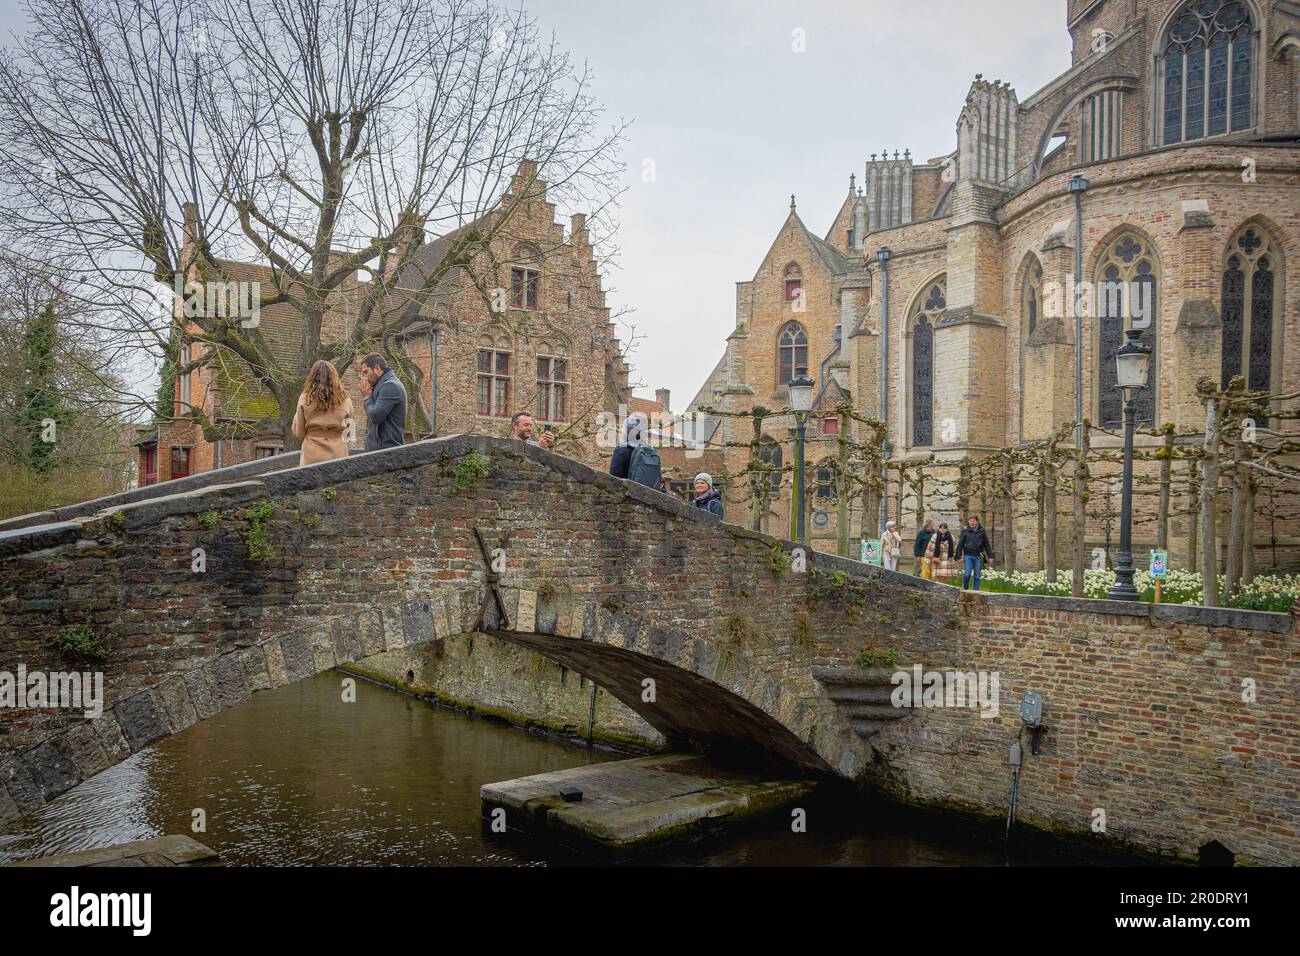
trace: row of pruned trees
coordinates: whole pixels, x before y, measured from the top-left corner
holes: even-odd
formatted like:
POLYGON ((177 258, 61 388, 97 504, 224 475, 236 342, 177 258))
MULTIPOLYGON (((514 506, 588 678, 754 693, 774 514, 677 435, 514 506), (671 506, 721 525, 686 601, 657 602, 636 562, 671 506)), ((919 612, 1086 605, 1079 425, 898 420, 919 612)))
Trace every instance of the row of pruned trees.
MULTIPOLYGON (((1085 421, 1065 423, 1051 438, 993 451, 955 464, 935 458, 886 459, 883 454, 885 425, 846 406, 836 409, 839 425, 832 443, 824 437, 810 443, 808 470, 827 461, 827 444, 834 445, 834 500, 837 511, 837 553, 850 555, 850 530, 856 513, 863 528, 875 528, 882 503, 899 524, 919 527, 930 515, 934 502, 955 503, 958 515, 979 514, 1000 544, 1000 560, 1009 571, 1028 570, 1008 529, 1036 523, 1035 567, 1055 582, 1063 519, 1068 519, 1068 557, 1074 596, 1083 596, 1083 571, 1097 562, 1087 547, 1090 526, 1119 527, 1118 476, 1124 464, 1121 449, 1094 445, 1095 435, 1122 436, 1085 421)), ((1223 390, 1203 379, 1197 389, 1206 408, 1206 430, 1179 434, 1172 425, 1137 430, 1148 438, 1134 452, 1134 523, 1154 529, 1154 548, 1169 549, 1173 526, 1182 523, 1190 570, 1203 572, 1205 605, 1225 605, 1256 572, 1255 553, 1261 521, 1267 522, 1276 567, 1277 527, 1294 528, 1300 516, 1300 431, 1294 424, 1300 413, 1291 408, 1300 394, 1249 392, 1238 377, 1223 390)), ((790 409, 729 412, 703 406, 699 412, 719 418, 749 419, 753 429, 747 440, 719 441, 714 447, 745 450, 744 466, 715 476, 747 494, 751 527, 766 531, 773 485, 794 486, 792 454, 779 466, 764 457, 764 422, 791 415, 790 409)))

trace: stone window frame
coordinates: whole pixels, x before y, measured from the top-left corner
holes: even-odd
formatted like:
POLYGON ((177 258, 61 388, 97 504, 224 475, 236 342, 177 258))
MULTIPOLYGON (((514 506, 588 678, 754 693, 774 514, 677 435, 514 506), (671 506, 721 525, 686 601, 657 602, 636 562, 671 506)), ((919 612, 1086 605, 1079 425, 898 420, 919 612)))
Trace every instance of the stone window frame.
MULTIPOLYGON (((1161 321, 1168 292, 1161 251, 1153 238, 1138 225, 1124 224, 1113 229, 1094 246, 1090 269, 1084 275, 1092 281, 1092 301, 1088 334, 1091 357, 1090 367, 1085 367, 1086 383, 1091 393, 1085 407, 1091 422, 1100 428, 1112 431, 1122 427, 1122 404, 1119 424, 1109 424, 1102 419, 1100 408, 1103 366, 1114 372, 1114 353, 1101 353, 1103 287, 1105 283, 1104 269, 1113 264, 1119 266, 1120 282, 1127 283, 1137 275, 1140 262, 1150 262, 1156 288, 1153 314, 1150 326, 1143 330, 1142 342, 1152 349, 1148 389, 1152 398, 1151 422, 1144 422, 1138 409, 1137 427, 1157 429, 1162 425, 1160 396, 1161 380, 1160 369, 1164 358, 1161 337, 1161 321), (1126 263, 1119 251, 1126 240, 1132 240, 1144 250, 1126 263)), ((1131 298, 1125 294, 1122 298, 1122 330, 1131 328, 1131 298)))
POLYGON ((1020 321, 1019 330, 1020 346, 1018 355, 1019 377, 1019 416, 1020 440, 1025 442, 1025 356, 1031 337, 1042 317, 1042 300, 1043 266, 1038 256, 1032 251, 1026 254, 1019 272, 1020 282, 1020 321), (1031 314, 1030 305, 1036 309, 1031 314))
POLYGON ((803 287, 803 278, 801 266, 796 261, 791 261, 785 266, 783 271, 782 300, 783 304, 788 305, 796 311, 803 311, 806 293, 803 287), (792 284, 796 294, 792 297, 791 292, 792 284))
POLYGON ((564 349, 552 347, 546 342, 539 344, 536 356, 537 367, 536 392, 535 400, 536 420, 544 422, 563 422, 568 421, 572 385, 571 362, 564 349), (555 362, 564 362, 563 378, 555 378, 555 362), (555 408, 557 393, 560 397, 559 401, 561 414, 557 416, 549 415, 555 408), (543 378, 542 362, 548 363, 547 377, 543 378))
POLYGON ((1208 135, 1209 112, 1208 95, 1210 79, 1208 71, 1209 49, 1205 51, 1207 71, 1205 77, 1207 96, 1202 113, 1202 135, 1191 139, 1186 136, 1186 77, 1179 90, 1183 100, 1180 122, 1181 136, 1177 141, 1165 142, 1165 119, 1168 49, 1172 42, 1171 33, 1183 16, 1205 0, 1185 0, 1170 8, 1155 36, 1150 55, 1152 77, 1149 144, 1156 148, 1205 144, 1221 139, 1241 136, 1259 131, 1262 121, 1263 92, 1266 88, 1266 58, 1262 54, 1261 24, 1266 22, 1255 0, 1221 0, 1225 4, 1237 1, 1249 17, 1246 29, 1250 44, 1250 60, 1251 64, 1249 122, 1245 127, 1233 129, 1232 120, 1232 50, 1228 52, 1228 83, 1225 131, 1208 135))
POLYGON ((808 370, 809 338, 806 327, 797 320, 792 319, 782 324, 777 334, 776 388, 779 394, 781 389, 787 388, 800 366, 808 370), (790 350, 789 377, 785 377, 784 354, 786 350, 790 350), (799 362, 799 349, 803 350, 803 364, 799 362), (786 342, 787 333, 793 333, 788 344, 786 342), (800 344, 799 335, 803 337, 800 344))
POLYGON ((475 365, 475 417, 493 419, 509 418, 513 413, 511 406, 515 360, 513 344, 507 336, 490 332, 482 335, 474 353, 475 365), (488 379, 488 412, 483 412, 480 400, 483 379, 488 379), (488 371, 482 369, 482 355, 486 352, 491 355, 488 371), (499 356, 507 358, 504 372, 499 371, 499 356))
POLYGON ((933 335, 946 313, 947 277, 945 270, 930 277, 920 284, 909 305, 904 330, 903 371, 905 403, 904 407, 905 417, 903 431, 908 449, 927 449, 933 447, 935 432, 935 403, 936 361, 933 349, 934 341, 933 335), (918 358, 916 330, 922 318, 926 319, 930 334, 930 376, 929 380, 930 426, 929 442, 919 442, 917 431, 917 403, 915 372, 918 358), (940 294, 936 301, 934 295, 936 288, 940 294))
MULTIPOLYGON (((1249 343, 1253 305, 1253 278, 1260 260, 1267 256, 1271 261, 1271 270, 1274 275, 1270 338, 1271 359, 1270 364, 1270 391, 1277 392, 1283 390, 1285 335, 1285 322, 1286 260, 1279 230, 1266 218, 1254 215, 1233 229, 1223 247, 1219 263, 1219 291, 1218 304, 1221 322, 1224 318, 1224 278, 1233 255, 1239 255, 1248 260, 1249 270, 1243 270, 1246 278, 1243 303, 1242 356, 1239 373, 1247 377, 1247 388, 1251 387, 1248 375, 1249 365, 1249 343), (1253 253, 1243 252, 1239 241, 1252 230, 1263 236, 1263 244, 1253 253)), ((1220 350, 1223 344, 1221 331, 1220 350)))
POLYGON ((542 257, 539 249, 530 243, 521 242, 516 245, 510 272, 509 299, 509 306, 511 310, 534 311, 542 311, 543 279, 542 257))

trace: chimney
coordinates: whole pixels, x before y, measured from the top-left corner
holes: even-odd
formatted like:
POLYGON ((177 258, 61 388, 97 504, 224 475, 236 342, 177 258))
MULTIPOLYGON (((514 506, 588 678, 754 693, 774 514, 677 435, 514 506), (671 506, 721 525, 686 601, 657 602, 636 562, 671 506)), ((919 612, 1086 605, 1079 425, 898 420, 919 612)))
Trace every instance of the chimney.
POLYGON ((656 403, 660 405, 665 411, 670 411, 670 390, 666 388, 658 388, 655 392, 656 403))

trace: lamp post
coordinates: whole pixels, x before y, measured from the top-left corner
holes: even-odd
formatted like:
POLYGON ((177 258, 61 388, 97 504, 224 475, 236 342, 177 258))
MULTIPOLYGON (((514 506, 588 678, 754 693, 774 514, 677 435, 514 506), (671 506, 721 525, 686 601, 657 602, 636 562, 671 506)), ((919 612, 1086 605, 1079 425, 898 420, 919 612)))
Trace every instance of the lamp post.
POLYGON ((807 377, 807 368, 800 367, 795 369, 795 375, 789 384, 789 403, 796 419, 796 465, 793 501, 795 516, 795 540, 806 545, 806 504, 804 483, 805 463, 805 431, 806 421, 812 405, 814 382, 807 377))
POLYGON ((1127 333, 1127 341, 1115 354, 1118 387, 1122 390, 1124 399, 1124 450, 1119 549, 1116 562, 1115 579, 1107 595, 1108 599, 1134 601, 1140 598, 1133 583, 1134 571, 1131 548, 1134 422, 1136 406, 1136 391, 1146 387, 1152 350, 1141 342, 1141 330, 1131 328, 1127 333))

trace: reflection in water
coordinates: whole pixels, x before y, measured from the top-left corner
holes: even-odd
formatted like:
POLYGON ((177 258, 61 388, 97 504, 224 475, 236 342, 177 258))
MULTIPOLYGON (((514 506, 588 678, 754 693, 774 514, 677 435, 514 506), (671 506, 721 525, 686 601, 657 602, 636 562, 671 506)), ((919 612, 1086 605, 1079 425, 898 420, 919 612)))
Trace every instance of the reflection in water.
MULTIPOLYGON (((86 782, 0 834, 0 862, 101 847, 168 834, 190 834, 219 852, 225 865, 532 865, 563 860, 544 846, 520 840, 496 841, 481 830, 479 788, 484 783, 620 757, 586 749, 437 708, 378 686, 358 681, 356 703, 343 703, 339 675, 327 674, 267 692, 158 744, 86 782), (190 829, 197 809, 206 815, 206 833, 190 829)), ((960 834, 923 833, 859 802, 838 806, 822 801, 809 806, 809 832, 793 835, 786 818, 771 819, 719 840, 661 851, 644 862, 698 865, 923 865, 1004 864, 1002 850, 960 834)))

